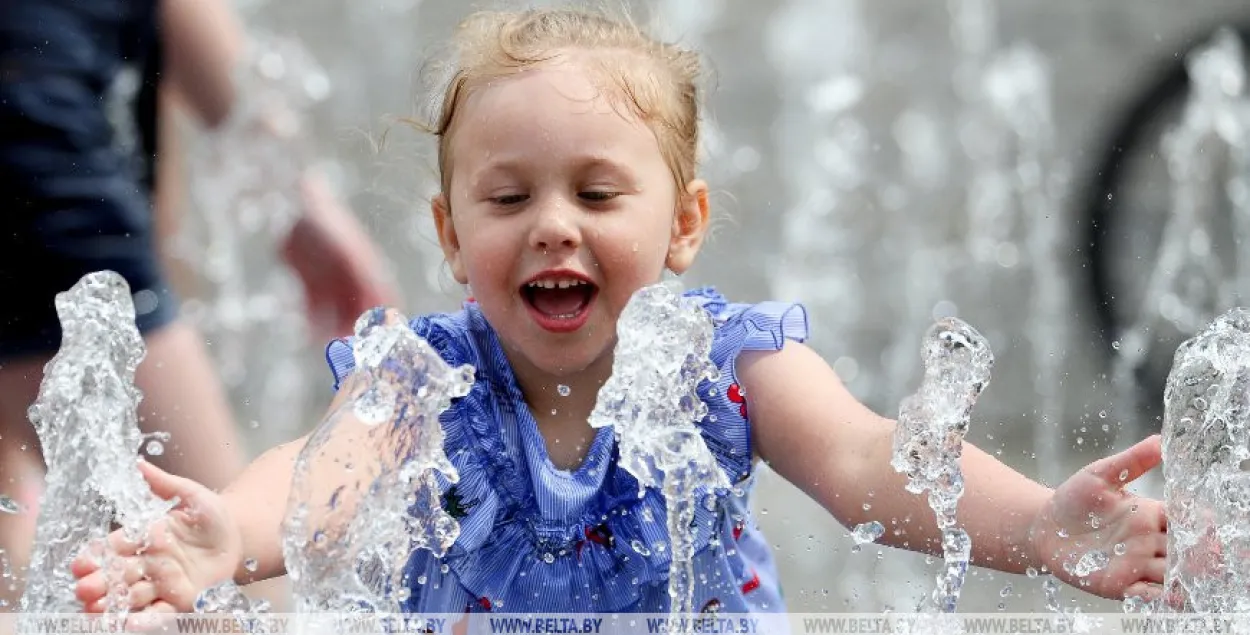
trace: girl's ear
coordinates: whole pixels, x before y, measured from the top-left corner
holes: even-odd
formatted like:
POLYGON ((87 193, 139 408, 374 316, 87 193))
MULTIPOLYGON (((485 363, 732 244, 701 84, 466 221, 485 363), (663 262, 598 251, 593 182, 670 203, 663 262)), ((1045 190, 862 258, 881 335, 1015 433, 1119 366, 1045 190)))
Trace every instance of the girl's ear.
POLYGON ((458 283, 463 285, 468 283, 467 275, 463 264, 459 242, 447 200, 445 195, 440 193, 431 200, 431 211, 444 257, 450 268, 453 277, 458 283))
POLYGON ((672 233, 666 263, 667 268, 677 274, 681 274, 690 268, 701 246, 709 225, 709 217, 708 188, 706 182, 700 179, 695 179, 688 184, 684 193, 680 196, 673 222, 672 233))

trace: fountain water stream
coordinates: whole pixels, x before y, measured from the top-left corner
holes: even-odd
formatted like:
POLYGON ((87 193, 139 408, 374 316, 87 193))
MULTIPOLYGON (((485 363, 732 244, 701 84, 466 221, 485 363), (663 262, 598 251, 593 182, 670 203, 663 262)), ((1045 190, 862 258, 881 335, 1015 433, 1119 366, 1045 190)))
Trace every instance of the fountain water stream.
MULTIPOLYGON (((134 373, 146 350, 135 324, 135 311, 128 284, 114 272, 96 272, 83 277, 73 288, 56 296, 56 306, 63 332, 61 350, 48 362, 36 402, 30 407, 29 416, 38 434, 48 470, 45 490, 41 498, 36 541, 27 575, 27 586, 21 601, 22 612, 74 612, 80 604, 74 595, 69 564, 86 542, 106 536, 115 520, 133 543, 145 541, 148 526, 173 507, 151 493, 136 464, 145 436, 139 431, 137 408, 142 396, 134 385, 134 373)), ((112 554, 106 549, 97 554, 115 590, 108 595, 107 613, 124 614, 129 608, 126 586, 112 565, 112 554)))
POLYGON ((611 377, 601 390, 589 423, 594 427, 613 427, 619 443, 621 465, 638 479, 640 487, 661 488, 667 505, 667 523, 672 561, 669 579, 670 613, 679 616, 695 615, 692 523, 699 496, 714 496, 714 490, 727 490, 732 487, 695 425, 707 416, 707 407, 697 392, 701 383, 715 379, 720 375, 708 357, 713 341, 712 321, 705 311, 663 284, 643 288, 635 294, 618 321, 618 338, 611 377))

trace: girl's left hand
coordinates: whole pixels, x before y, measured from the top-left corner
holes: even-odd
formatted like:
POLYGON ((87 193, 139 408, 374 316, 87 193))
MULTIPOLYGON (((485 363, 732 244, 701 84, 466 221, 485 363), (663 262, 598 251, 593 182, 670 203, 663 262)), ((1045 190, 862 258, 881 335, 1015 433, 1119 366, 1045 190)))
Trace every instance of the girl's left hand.
POLYGON ((1074 586, 1103 597, 1120 600, 1130 596, 1152 601, 1160 596, 1166 567, 1167 521, 1162 502, 1126 493, 1123 488, 1161 463, 1161 440, 1157 434, 1122 452, 1092 463, 1059 486, 1031 525, 1030 536, 1035 555, 1057 577, 1074 586), (1099 552, 1109 558, 1103 568, 1085 576, 1077 575, 1082 557, 1089 563, 1104 559, 1099 552))

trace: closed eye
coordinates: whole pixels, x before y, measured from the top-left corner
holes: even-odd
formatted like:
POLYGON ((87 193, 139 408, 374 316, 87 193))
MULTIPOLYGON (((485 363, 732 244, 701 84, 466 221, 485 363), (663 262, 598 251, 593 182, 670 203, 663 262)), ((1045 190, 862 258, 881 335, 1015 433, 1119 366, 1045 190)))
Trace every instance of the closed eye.
POLYGON ((528 200, 529 196, 525 194, 513 194, 491 198, 490 200, 495 204, 503 206, 509 206, 518 204, 528 200))
POLYGON ((584 192, 580 192, 579 197, 586 201, 597 202, 604 202, 612 199, 620 195, 620 192, 600 191, 588 191, 584 192))

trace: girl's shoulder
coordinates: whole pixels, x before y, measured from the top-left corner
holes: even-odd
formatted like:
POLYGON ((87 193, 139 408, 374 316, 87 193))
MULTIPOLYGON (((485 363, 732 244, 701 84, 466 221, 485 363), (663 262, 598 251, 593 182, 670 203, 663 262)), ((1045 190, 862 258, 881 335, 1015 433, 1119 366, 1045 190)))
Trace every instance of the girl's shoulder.
MULTIPOLYGON (((409 320, 409 327, 424 340, 452 367, 468 363, 476 367, 481 366, 482 348, 473 334, 485 328, 485 319, 468 302, 461 311, 422 314, 409 320)), ((332 339, 325 349, 326 360, 333 376, 333 388, 337 391, 344 380, 355 368, 353 349, 354 335, 332 339)))

